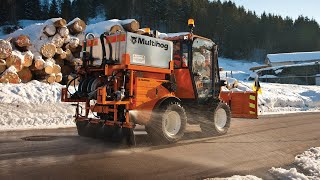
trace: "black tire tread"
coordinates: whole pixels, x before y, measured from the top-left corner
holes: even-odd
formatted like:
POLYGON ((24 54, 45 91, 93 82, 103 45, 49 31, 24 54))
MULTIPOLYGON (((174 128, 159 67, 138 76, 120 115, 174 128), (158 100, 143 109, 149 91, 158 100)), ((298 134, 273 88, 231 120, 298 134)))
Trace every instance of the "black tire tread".
POLYGON ((170 101, 172 102, 161 104, 158 108, 154 109, 153 115, 151 117, 150 121, 146 126, 145 128, 152 141, 152 142, 157 143, 165 144, 174 143, 181 139, 183 136, 186 128, 187 120, 186 112, 179 102, 174 101, 170 101), (169 137, 164 134, 162 128, 162 115, 169 109, 174 109, 178 110, 181 117, 182 122, 181 123, 181 129, 179 133, 174 137, 169 137))

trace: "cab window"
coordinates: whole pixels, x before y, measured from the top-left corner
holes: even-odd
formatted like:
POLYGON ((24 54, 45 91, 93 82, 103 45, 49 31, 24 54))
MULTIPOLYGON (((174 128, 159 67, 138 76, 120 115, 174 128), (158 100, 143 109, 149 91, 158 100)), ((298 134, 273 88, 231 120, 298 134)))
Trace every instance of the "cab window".
POLYGON ((174 44, 173 48, 173 55, 174 65, 176 69, 184 68, 188 67, 189 56, 188 49, 188 45, 180 42, 181 41, 176 41, 172 43, 174 44))
POLYGON ((181 45, 179 41, 175 41, 174 43, 173 41, 173 56, 174 64, 174 68, 181 68, 181 45))

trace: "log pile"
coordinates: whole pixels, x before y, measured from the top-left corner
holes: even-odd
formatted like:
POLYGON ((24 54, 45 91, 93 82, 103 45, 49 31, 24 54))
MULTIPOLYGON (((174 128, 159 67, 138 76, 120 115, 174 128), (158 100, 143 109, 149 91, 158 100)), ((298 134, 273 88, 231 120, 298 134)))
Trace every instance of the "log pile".
MULTIPOLYGON (((84 32, 87 26, 83 20, 76 18, 67 24, 66 20, 59 18, 54 18, 46 21, 39 29, 40 32, 31 32, 24 34, 16 34, 5 40, 0 39, 0 82, 18 83, 22 82, 25 83, 33 80, 37 80, 50 83, 58 82, 65 84, 73 77, 78 67, 82 65, 82 61, 80 55, 82 48, 82 44, 84 37, 84 32), (33 34, 39 34, 39 36, 34 37, 33 34)), ((104 32, 108 34, 113 34, 119 31, 128 31, 137 33, 141 33, 139 22, 133 19, 125 20, 112 21, 112 23, 106 22, 112 25, 110 25, 105 27, 104 32)))
POLYGON ((28 35, 22 34, 19 35, 6 40, 0 40, 0 82, 7 82, 11 83, 28 82, 34 79, 50 83, 61 82, 64 75, 66 78, 73 72, 75 72, 75 62, 74 58, 80 58, 81 49, 79 36, 83 35, 86 25, 81 19, 77 18, 68 24, 63 18, 54 18, 46 21, 43 25, 41 32, 31 32, 41 34, 39 38, 31 40, 28 35), (65 74, 60 73, 63 69, 65 74))

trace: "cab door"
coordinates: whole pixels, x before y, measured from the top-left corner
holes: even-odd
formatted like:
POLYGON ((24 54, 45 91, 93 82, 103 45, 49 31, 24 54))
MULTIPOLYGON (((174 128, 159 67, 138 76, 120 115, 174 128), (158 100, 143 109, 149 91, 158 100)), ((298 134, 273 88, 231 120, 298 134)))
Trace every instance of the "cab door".
POLYGON ((196 95, 194 87, 193 78, 191 71, 192 62, 191 64, 192 50, 191 45, 192 45, 191 41, 187 40, 178 40, 180 41, 175 41, 173 42, 174 46, 173 50, 174 68, 174 72, 176 80, 177 88, 177 92, 176 90, 175 95, 181 99, 195 99, 196 95))
POLYGON ((193 78, 196 94, 197 97, 199 102, 205 102, 207 99, 212 98, 213 94, 212 92, 213 88, 212 83, 213 75, 212 71, 213 57, 213 50, 214 44, 212 41, 204 39, 199 38, 195 38, 193 42, 192 47, 192 65, 191 72, 193 76, 193 78))

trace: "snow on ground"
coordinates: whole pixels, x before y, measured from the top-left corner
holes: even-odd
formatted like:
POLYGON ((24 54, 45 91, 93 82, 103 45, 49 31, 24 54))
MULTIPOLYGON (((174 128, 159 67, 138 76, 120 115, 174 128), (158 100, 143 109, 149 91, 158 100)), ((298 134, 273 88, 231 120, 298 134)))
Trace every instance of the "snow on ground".
MULTIPOLYGON (((318 111, 320 106, 320 86, 314 86, 300 85, 288 84, 266 83, 260 82, 262 90, 262 94, 259 94, 258 97, 259 115, 267 114, 295 112, 308 111, 318 111)), ((255 62, 242 61, 223 58, 219 58, 219 66, 225 69, 220 73, 222 79, 231 79, 233 82, 235 78, 239 81, 239 85, 243 88, 252 89, 253 81, 247 81, 248 77, 253 73, 248 70, 252 67, 262 65, 255 62)))
POLYGON ((4 84, 0 83, 0 131, 9 131, 7 130, 38 128, 38 129, 51 128, 67 127, 74 126, 73 115, 75 114, 74 107, 69 104, 60 102, 61 92, 62 85, 56 83, 52 85, 36 81, 32 81, 26 84, 4 84))
MULTIPOLYGON (((289 169, 279 168, 272 167, 269 171, 274 177, 274 178, 284 180, 319 180, 320 178, 320 147, 313 147, 301 154, 296 156, 294 161, 292 165, 293 167, 289 169)), ((205 180, 260 180, 262 179, 255 176, 250 175, 242 176, 236 175, 231 177, 225 178, 208 178, 205 180)))
POLYGON ((317 148, 311 148, 303 153, 299 155, 298 154, 295 158, 294 164, 293 162, 294 167, 288 170, 287 169, 279 168, 272 168, 268 171, 272 174, 277 178, 281 179, 285 179, 292 180, 290 179, 305 180, 316 180, 320 179, 320 147, 315 147, 317 148))

